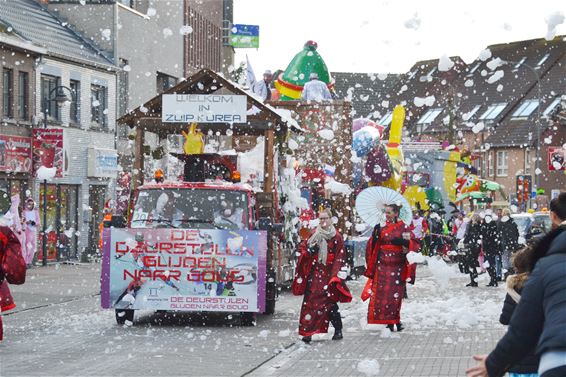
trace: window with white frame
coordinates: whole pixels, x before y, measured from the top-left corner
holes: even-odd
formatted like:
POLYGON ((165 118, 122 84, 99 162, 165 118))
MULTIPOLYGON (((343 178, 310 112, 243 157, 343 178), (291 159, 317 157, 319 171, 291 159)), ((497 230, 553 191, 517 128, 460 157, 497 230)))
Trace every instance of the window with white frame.
POLYGON ((545 61, 549 58, 550 54, 551 53, 546 53, 539 61, 536 66, 535 68, 540 68, 545 61))
POLYGON ((508 174, 508 152, 506 151, 497 151, 497 155, 496 164, 497 167, 496 172, 496 176, 499 177, 506 177, 508 174))
POLYGON ((442 108, 434 108, 436 109, 431 109, 426 112, 418 121, 417 124, 429 124, 433 122, 436 118, 442 111, 442 108))
POLYGON ((520 68, 522 64, 526 61, 527 58, 525 57, 523 57, 520 61, 515 64, 514 69, 516 69, 520 68))
POLYGON ((489 177, 493 177, 494 171, 494 165, 493 156, 493 152, 488 152, 487 159, 486 163, 487 163, 487 169, 488 175, 489 177))
POLYGON ((390 124, 392 120, 392 111, 389 111, 377 122, 379 125, 386 126, 390 124))
POLYGON ((465 121, 467 121, 473 117, 477 112, 480 109, 481 105, 475 105, 473 109, 468 112, 463 114, 461 118, 465 121))
POLYGON ((496 104, 490 105, 486 111, 478 118, 481 120, 492 120, 496 118, 503 110, 507 105, 507 103, 498 103, 496 104))
POLYGON ((530 149, 525 149, 525 156, 524 171, 526 175, 531 174, 531 151, 530 149))
POLYGON ((475 64, 468 73, 468 75, 471 75, 480 67, 481 63, 482 62, 479 62, 475 64))
POLYGON ((544 117, 548 117, 551 112, 559 105, 561 99, 559 95, 558 97, 556 97, 544 111, 542 115, 544 117))
POLYGON ((534 110, 538 107, 539 103, 539 99, 532 99, 523 102, 512 115, 513 118, 525 118, 530 116, 534 110))

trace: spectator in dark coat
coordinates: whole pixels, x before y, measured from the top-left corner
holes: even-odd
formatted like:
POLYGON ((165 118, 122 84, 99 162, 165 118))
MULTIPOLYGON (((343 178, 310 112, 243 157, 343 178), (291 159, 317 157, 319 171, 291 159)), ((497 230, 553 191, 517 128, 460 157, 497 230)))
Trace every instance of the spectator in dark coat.
POLYGON ((511 274, 511 254, 518 249, 518 242, 519 234, 517 225, 511 215, 509 209, 503 209, 502 216, 498 223, 501 240, 501 251, 502 265, 504 276, 511 274))
POLYGON ((508 369, 526 356, 536 347, 536 354, 540 356, 538 372, 541 377, 566 377, 566 280, 565 276, 566 266, 566 191, 562 193, 550 202, 551 220, 555 228, 540 240, 535 247, 532 265, 535 266, 522 292, 520 300, 511 318, 507 332, 489 355, 477 355, 473 358, 481 363, 467 370, 467 377, 502 377, 508 369))
POLYGON ((468 225, 464 239, 464 244, 466 247, 466 264, 470 277, 470 283, 465 286, 476 287, 478 286, 477 279, 478 275, 477 271, 477 267, 479 267, 479 261, 478 261, 481 245, 481 219, 478 214, 474 214, 471 219, 471 223, 468 225))
POLYGON ((490 278, 489 287, 497 287, 498 283, 497 283, 496 260, 500 253, 500 236, 497 223, 493 218, 491 214, 487 214, 484 218, 481 226, 482 248, 486 259, 489 265, 487 268, 490 278))
MULTIPOLYGON (((534 247, 529 247, 515 253, 512 258, 512 265, 517 274, 508 276, 506 283, 506 289, 507 293, 499 320, 502 325, 509 325, 512 315, 521 298, 521 293, 532 270, 532 262, 534 251, 534 247)), ((525 375, 536 374, 538 369, 539 359, 534 353, 534 348, 525 358, 509 368, 510 377, 525 375)))

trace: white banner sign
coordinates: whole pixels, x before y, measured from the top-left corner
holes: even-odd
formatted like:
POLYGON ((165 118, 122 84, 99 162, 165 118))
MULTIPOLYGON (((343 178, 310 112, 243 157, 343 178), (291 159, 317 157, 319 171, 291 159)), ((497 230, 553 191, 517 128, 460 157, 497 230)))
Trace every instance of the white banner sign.
POLYGON ((247 123, 247 105, 246 96, 242 95, 209 95, 187 94, 164 94, 162 97, 162 122, 173 123, 188 123, 192 122, 203 123, 247 123))
POLYGON ((89 148, 88 151, 88 166, 87 173, 89 177, 99 177, 116 178, 119 169, 118 164, 118 156, 116 150, 107 149, 89 148))

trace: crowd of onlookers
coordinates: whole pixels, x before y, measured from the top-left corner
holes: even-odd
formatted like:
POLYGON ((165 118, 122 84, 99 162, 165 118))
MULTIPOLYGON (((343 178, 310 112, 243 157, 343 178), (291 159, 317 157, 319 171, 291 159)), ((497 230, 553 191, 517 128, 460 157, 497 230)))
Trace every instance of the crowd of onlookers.
MULTIPOLYGON (((509 270, 513 272, 507 279, 506 284, 507 293, 500 318, 500 322, 508 326, 508 330, 489 355, 477 355, 473 358, 478 361, 478 365, 467 370, 468 377, 498 377, 508 373, 512 377, 526 376, 559 377, 566 377, 566 191, 562 193, 550 202, 550 217, 552 224, 551 230, 519 250, 517 244, 505 243, 508 236, 510 241, 515 241, 515 230, 512 225, 506 225, 504 212, 499 224, 489 225, 494 219, 486 220, 487 215, 482 219, 473 219, 468 225, 468 239, 464 238, 464 243, 468 245, 480 244, 486 255, 497 253, 503 256, 508 253, 512 265, 509 270), (477 236, 471 238, 470 234, 476 232, 477 236)), ((494 273, 492 268, 489 276, 496 276, 497 268, 494 273)), ((470 254, 473 260, 476 254, 470 254)))

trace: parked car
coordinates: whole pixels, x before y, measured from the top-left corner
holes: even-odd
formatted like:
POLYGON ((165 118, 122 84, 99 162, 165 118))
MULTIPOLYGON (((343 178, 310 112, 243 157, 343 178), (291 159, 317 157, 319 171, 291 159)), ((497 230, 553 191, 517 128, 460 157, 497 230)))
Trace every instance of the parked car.
POLYGON ((550 231, 552 223, 550 217, 549 212, 545 211, 540 212, 530 213, 520 213, 511 215, 517 224, 519 232, 519 245, 527 245, 530 241, 543 235, 550 231))

